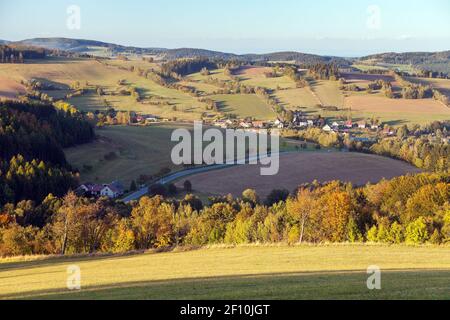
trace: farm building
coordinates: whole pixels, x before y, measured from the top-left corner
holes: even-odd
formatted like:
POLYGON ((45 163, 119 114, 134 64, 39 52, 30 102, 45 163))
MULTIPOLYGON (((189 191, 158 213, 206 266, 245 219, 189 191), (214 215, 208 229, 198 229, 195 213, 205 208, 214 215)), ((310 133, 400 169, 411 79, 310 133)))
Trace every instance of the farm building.
POLYGON ((86 183, 82 185, 78 188, 78 191, 86 196, 94 197, 105 196, 114 199, 124 194, 124 188, 121 182, 115 181, 110 184, 102 184, 86 183))

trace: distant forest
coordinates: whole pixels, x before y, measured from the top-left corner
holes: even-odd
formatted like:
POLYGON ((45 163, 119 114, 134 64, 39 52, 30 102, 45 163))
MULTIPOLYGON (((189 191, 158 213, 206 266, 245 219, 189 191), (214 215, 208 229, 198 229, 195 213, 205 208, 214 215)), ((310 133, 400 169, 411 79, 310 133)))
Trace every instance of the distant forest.
POLYGON ((20 47, 13 47, 5 45, 0 45, 0 63, 24 63, 26 59, 42 59, 46 57, 46 50, 38 48, 20 47))

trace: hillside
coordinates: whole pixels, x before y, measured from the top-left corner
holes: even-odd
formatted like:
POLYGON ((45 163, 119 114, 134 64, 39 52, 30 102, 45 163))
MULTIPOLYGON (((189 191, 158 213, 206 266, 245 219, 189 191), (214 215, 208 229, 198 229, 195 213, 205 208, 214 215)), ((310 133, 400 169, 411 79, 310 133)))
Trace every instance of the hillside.
POLYGON ((267 299, 423 299, 450 298, 449 292, 445 286, 449 279, 450 255, 447 247, 423 247, 359 245, 325 246, 281 246, 243 246, 232 248, 215 248, 154 254, 150 253, 137 255, 82 258, 54 258, 32 261, 16 261, 0 260, 0 299, 36 298, 42 299, 267 299), (79 266, 82 271, 82 290, 72 291, 66 289, 67 267, 71 265, 79 266), (367 268, 375 262, 382 270, 382 290, 367 290, 367 268))
POLYGON ((58 38, 35 38, 14 42, 14 44, 40 47, 55 50, 61 50, 79 53, 93 53, 97 52, 101 49, 107 51, 110 55, 125 54, 137 54, 156 55, 163 59, 172 60, 182 58, 204 57, 214 59, 248 61, 293 61, 300 63, 309 64, 323 62, 334 62, 340 65, 348 65, 348 61, 343 58, 314 55, 297 52, 277 52, 265 54, 245 54, 241 55, 216 51, 194 48, 178 48, 174 49, 158 48, 142 48, 130 46, 126 46, 98 41, 80 39, 58 38))
POLYGON ((150 48, 146 49, 128 46, 124 46, 115 44, 92 40, 62 38, 34 38, 15 42, 13 44, 19 44, 40 47, 55 50, 61 50, 80 53, 90 53, 97 48, 103 48, 110 51, 113 54, 129 53, 138 54, 155 54, 164 49, 150 48))
POLYGON ((390 52, 366 56, 359 59, 360 62, 369 62, 379 64, 389 64, 410 65, 422 70, 430 70, 436 72, 450 73, 450 49, 449 51, 435 52, 416 52, 398 53, 390 52))

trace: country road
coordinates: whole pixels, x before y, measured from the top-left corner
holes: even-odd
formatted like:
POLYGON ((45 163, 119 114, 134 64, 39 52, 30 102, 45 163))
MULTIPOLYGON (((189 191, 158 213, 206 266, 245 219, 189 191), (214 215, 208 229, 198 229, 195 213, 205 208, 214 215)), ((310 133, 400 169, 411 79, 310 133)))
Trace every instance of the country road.
MULTIPOLYGON (((235 163, 231 164, 220 164, 205 166, 197 168, 187 169, 180 171, 174 173, 162 178, 153 184, 167 184, 175 181, 182 178, 196 174, 210 171, 215 170, 241 165, 242 164, 235 163)), ((148 194, 149 189, 148 185, 135 192, 123 198, 121 201, 127 203, 131 201, 139 199, 147 194, 148 194)), ((258 156, 248 158, 248 161, 251 161, 259 159, 258 156)), ((281 152, 277 155, 289 153, 291 152, 281 152)), ((268 157, 266 156, 261 158, 268 157)), ((275 156, 275 154, 271 156, 275 156)))

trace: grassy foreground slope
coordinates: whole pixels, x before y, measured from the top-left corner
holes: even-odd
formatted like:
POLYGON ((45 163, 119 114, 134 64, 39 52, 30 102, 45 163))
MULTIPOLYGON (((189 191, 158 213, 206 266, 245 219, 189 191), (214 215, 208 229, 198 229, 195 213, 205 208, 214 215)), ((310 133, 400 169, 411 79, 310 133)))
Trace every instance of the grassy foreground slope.
POLYGON ((306 298, 351 299, 357 298, 370 299, 392 298, 399 299, 425 299, 450 298, 450 252, 447 247, 420 247, 352 245, 306 246, 281 246, 244 246, 232 248, 211 248, 184 252, 152 253, 128 256, 79 258, 53 258, 42 260, 19 262, 0 260, 0 298, 107 299, 302 299, 306 298), (75 292, 66 289, 67 269, 72 264, 81 268, 81 291, 75 292), (381 268, 381 290, 371 291, 367 289, 367 268, 374 264, 381 268))

